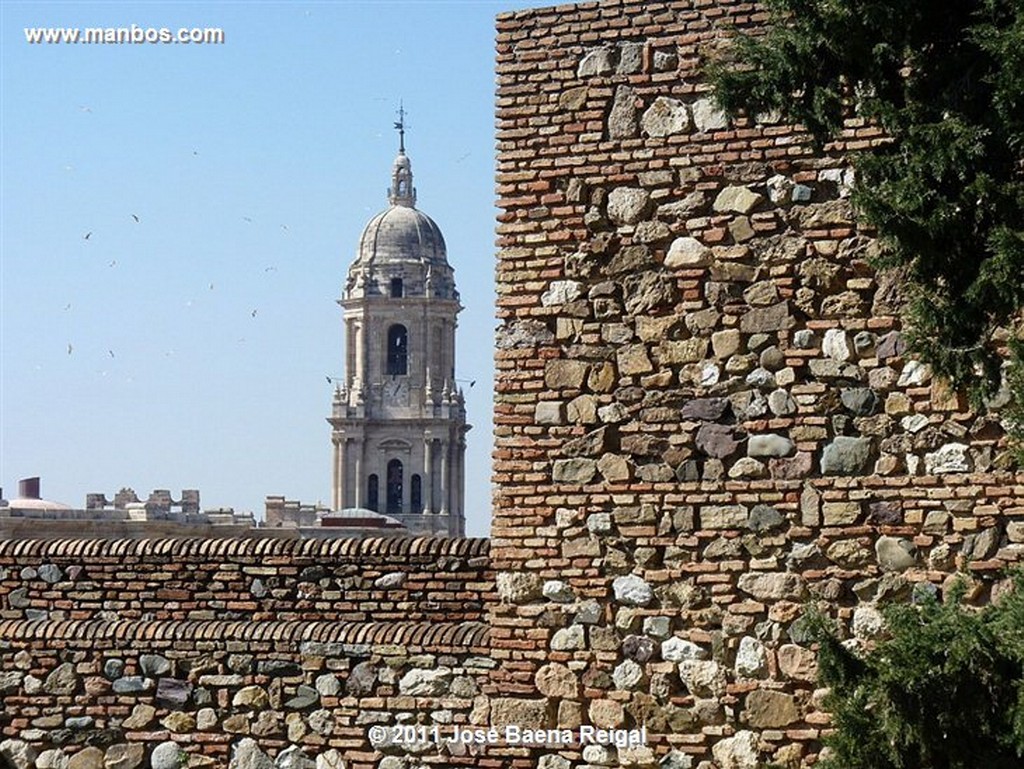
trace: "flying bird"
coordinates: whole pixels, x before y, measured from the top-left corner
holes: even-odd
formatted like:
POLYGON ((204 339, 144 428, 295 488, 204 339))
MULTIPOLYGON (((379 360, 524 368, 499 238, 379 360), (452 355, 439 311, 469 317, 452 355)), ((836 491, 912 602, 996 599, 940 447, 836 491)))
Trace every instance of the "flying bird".
POLYGON ((109 267, 115 267, 117 264, 117 259, 113 260, 109 263, 109 267))
POLYGON ((251 313, 251 317, 254 318, 257 316, 258 309, 253 309, 251 313))
POLYGON ((92 113, 92 109, 89 107, 84 105, 79 107, 80 111, 88 113, 92 113))
POLYGON ((247 216, 243 216, 243 220, 247 222, 252 223, 252 218, 247 216))
POLYGON ((67 343, 67 354, 71 356, 73 349, 73 347, 71 343, 67 343))
POLYGON ((264 271, 267 272, 275 271, 278 269, 274 266, 267 266, 264 271))
POLYGON ((283 230, 287 232, 288 231, 288 227, 286 224, 282 224, 280 225, 283 230))
POLYGON ((140 222, 140 218, 135 214, 134 213, 131 215, 135 222, 138 223, 140 222))
POLYGON ((72 303, 68 303, 65 307, 64 310, 66 311, 71 309, 72 307, 72 303))
POLYGON ((112 350, 108 350, 108 352, 111 358, 114 358, 115 356, 114 352, 112 350))
POLYGON ((325 377, 328 383, 329 384, 333 384, 333 381, 331 377, 329 376, 327 376, 325 377))
POLYGON ((84 235, 84 239, 88 241, 92 234, 92 231, 90 231, 84 235))

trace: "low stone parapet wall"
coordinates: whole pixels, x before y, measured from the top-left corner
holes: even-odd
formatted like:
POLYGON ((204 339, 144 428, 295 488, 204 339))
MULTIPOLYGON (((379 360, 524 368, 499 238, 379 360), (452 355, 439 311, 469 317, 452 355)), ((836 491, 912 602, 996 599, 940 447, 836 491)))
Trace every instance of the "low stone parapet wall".
POLYGON ((432 737, 486 719, 485 679, 491 666, 487 628, 481 623, 400 623, 197 621, 0 621, 0 694, 3 698, 3 753, 19 768, 102 767, 170 769, 180 767, 249 767, 286 766, 296 769, 363 769, 406 766, 406 758, 432 756, 435 766, 477 765, 469 751, 447 747, 432 737))
POLYGON ((66 619, 265 620, 441 622, 482 621, 493 582, 489 569, 487 540, 402 538, 310 540, 281 538, 189 539, 178 538, 146 540, 24 540, 0 542, 0 619, 66 619))

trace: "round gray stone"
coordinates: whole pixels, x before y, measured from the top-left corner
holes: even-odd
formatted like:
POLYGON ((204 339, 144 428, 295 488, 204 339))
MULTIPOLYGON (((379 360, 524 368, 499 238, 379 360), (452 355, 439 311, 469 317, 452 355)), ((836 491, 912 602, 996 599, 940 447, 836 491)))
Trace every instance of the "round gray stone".
MULTIPOLYGON (((181 765, 181 756, 183 752, 178 744, 172 741, 165 741, 156 746, 153 751, 150 758, 150 763, 151 769, 180 769, 181 765)), ((243 769, 240 765, 238 769, 243 769)))
POLYGON ((840 396, 843 405, 854 414, 858 416, 868 416, 874 413, 878 404, 878 398, 874 391, 869 388, 848 388, 841 391, 840 396))
POLYGON ((635 575, 627 575, 615 579, 612 586, 616 601, 623 604, 635 606, 645 606, 650 603, 653 598, 653 592, 650 586, 641 578, 635 575))
POLYGON ((28 743, 21 740, 13 739, 7 739, 0 743, 0 755, 10 763, 10 765, 18 769, 30 769, 36 766, 36 759, 37 755, 35 749, 28 743))
POLYGON ((47 693, 61 695, 73 694, 77 686, 77 677, 72 663, 68 662, 62 664, 56 668, 46 677, 43 688, 47 693))
POLYGON ((276 769, 316 769, 316 761, 308 757, 299 746, 293 745, 281 751, 276 758, 275 765, 276 769))
POLYGON ((770 393, 767 400, 769 408, 774 415, 781 416, 787 416, 797 412, 797 405, 795 401, 786 390, 780 388, 770 393))
POLYGON ((748 440, 747 451, 749 457, 782 457, 790 455, 795 450, 795 444, 787 437, 774 434, 764 434, 760 435, 751 435, 748 440))
POLYGON ((608 216, 615 224, 634 224, 640 220, 647 208, 649 201, 649 192, 640 188, 619 187, 611 191, 608 200, 608 216))
POLYGON ((913 554, 914 548, 913 543, 907 540, 888 536, 882 536, 876 541, 875 548, 876 554, 880 567, 886 571, 904 571, 916 565, 916 559, 913 554))
POLYGON ((38 569, 39 577, 48 583, 53 584, 59 581, 63 578, 63 574, 60 568, 54 564, 44 564, 38 569))
POLYGON ((843 436, 838 436, 823 451, 821 462, 821 471, 823 475, 859 475, 865 472, 871 458, 873 445, 870 438, 843 436))
POLYGON ((786 519, 773 507, 762 504, 758 504, 751 510, 746 523, 747 527, 753 531, 758 532, 768 531, 782 526, 786 519))
POLYGON ((377 672, 373 664, 368 661, 363 661, 355 665, 350 673, 345 685, 346 692, 352 696, 362 696, 372 692, 377 682, 377 672))
POLYGON ((140 668, 146 676, 152 676, 156 677, 164 675, 170 672, 171 664, 167 658, 159 655, 144 654, 139 657, 140 668))

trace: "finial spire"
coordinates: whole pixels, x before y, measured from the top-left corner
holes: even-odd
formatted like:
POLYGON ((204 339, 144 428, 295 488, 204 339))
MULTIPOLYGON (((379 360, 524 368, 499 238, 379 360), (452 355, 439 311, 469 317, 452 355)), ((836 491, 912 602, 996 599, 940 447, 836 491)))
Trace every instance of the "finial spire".
POLYGON ((404 139, 405 125, 404 121, 405 113, 402 101, 400 99, 400 106, 398 112, 399 120, 394 123, 394 128, 399 131, 400 143, 399 152, 404 154, 404 139))
POLYGON ((398 112, 398 121, 394 122, 394 127, 399 133, 400 143, 399 152, 392 167, 392 182, 388 192, 389 202, 393 205, 398 205, 408 207, 415 207, 416 197, 411 168, 411 163, 405 152, 404 144, 405 122, 406 113, 401 102, 398 112))

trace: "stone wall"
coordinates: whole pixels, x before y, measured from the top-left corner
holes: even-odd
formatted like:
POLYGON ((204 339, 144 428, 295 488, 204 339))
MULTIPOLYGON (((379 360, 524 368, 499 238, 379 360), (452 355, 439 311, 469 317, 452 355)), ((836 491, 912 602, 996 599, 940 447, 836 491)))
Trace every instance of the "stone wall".
POLYGON ((813 155, 802 132, 766 116, 732 123, 713 108, 699 65, 724 26, 764 23, 749 3, 628 1, 516 12, 498 18, 498 191, 500 196, 494 522, 491 543, 459 539, 9 541, 0 544, 0 754, 19 769, 121 769, 214 766, 235 769, 417 769, 423 766, 576 768, 603 766, 728 769, 813 766, 829 723, 800 613, 813 602, 834 615, 856 649, 884 632, 880 609, 886 602, 943 594, 957 574, 970 582, 969 600, 981 603, 997 595, 1024 548, 1024 477, 1005 470, 1005 434, 997 417, 976 414, 906 353, 899 316, 899 276, 874 274, 867 260, 877 246, 851 219, 847 154, 880 139, 872 128, 852 123, 843 142, 813 155), (448 742, 456 726, 500 729, 507 724, 529 729, 646 728, 646 743, 631 747, 573 742, 523 745, 448 742), (412 740, 370 734, 373 726, 412 727, 412 740))
MULTIPOLYGON (((460 627, 430 623, 365 624, 328 622, 37 622, 7 621, 0 624, 5 647, 0 670, 0 689, 4 702, 5 753, 19 767, 82 769, 212 767, 318 769, 404 767, 400 754, 412 749, 412 742, 398 749, 389 735, 371 739, 370 727, 417 723, 414 714, 425 713, 444 726, 467 724, 480 691, 479 680, 490 664, 485 624, 467 623, 460 627)), ((448 754, 444 765, 467 765, 473 758, 448 754)))
POLYGON ((648 727, 648 745, 619 751, 599 745, 507 751, 509 765, 560 768, 582 765, 705 767, 748 769, 772 761, 791 768, 814 764, 828 723, 800 615, 814 601, 836 616, 856 646, 881 632, 880 605, 926 593, 942 594, 956 572, 973 582, 972 600, 987 601, 1024 548, 1024 477, 1006 472, 1005 433, 997 417, 977 414, 904 350, 899 276, 875 273, 868 263, 878 244, 852 219, 848 154, 881 140, 874 128, 850 121, 842 141, 815 155, 804 133, 768 115, 732 122, 715 108, 700 67, 729 24, 749 29, 765 21, 752 3, 692 2, 616 2, 524 11, 498 17, 497 63, 499 237, 495 505, 491 552, 500 598, 490 621, 496 686, 518 695, 503 707, 547 726, 648 727))
POLYGON ((293 620, 367 622, 477 622, 486 620, 486 602, 494 589, 487 557, 486 539, 447 540, 414 538, 305 540, 282 538, 194 539, 118 540, 0 541, 0 618, 33 620, 132 619, 177 620, 293 620))
POLYGON ((374 736, 371 727, 454 727, 487 720, 485 690, 491 665, 485 611, 495 587, 487 556, 487 540, 360 539, 356 540, 243 539, 12 541, 0 543, 0 695, 3 699, 1 754, 19 769, 114 769, 200 767, 311 769, 403 769, 406 756, 432 752, 450 766, 473 765, 474 757, 464 745, 445 746, 416 732, 403 741, 390 731, 374 736))

